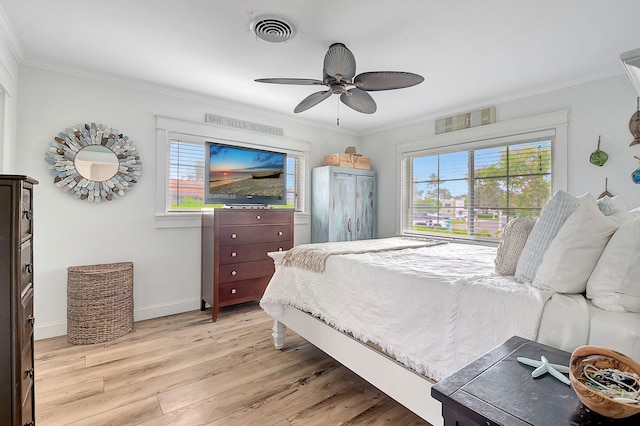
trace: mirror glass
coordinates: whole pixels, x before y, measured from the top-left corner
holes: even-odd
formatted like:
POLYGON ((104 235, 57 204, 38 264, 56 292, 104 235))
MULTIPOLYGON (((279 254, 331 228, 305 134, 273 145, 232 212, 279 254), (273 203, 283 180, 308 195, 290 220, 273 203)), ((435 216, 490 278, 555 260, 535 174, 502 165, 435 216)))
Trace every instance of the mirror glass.
POLYGON ((74 160, 74 164, 79 174, 86 179, 94 181, 104 181, 110 179, 117 173, 119 166, 118 158, 114 152, 102 145, 91 145, 83 148, 77 153, 74 160))

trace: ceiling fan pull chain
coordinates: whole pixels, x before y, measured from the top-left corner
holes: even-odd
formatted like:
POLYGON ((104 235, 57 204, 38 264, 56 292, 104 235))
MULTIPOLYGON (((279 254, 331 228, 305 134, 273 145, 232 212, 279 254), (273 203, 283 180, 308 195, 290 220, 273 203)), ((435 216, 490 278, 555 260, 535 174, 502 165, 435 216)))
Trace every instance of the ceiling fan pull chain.
POLYGON ((337 124, 335 125, 339 126, 339 120, 340 106, 340 102, 337 102, 337 124))

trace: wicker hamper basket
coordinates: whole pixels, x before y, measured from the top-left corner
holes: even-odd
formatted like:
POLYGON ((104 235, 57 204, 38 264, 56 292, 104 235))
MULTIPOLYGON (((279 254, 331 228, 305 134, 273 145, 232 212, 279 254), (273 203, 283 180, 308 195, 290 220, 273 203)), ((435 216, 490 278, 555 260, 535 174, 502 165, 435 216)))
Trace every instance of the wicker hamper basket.
POLYGON ((68 341, 73 344, 91 344, 105 342, 129 333, 133 327, 133 262, 128 262, 68 267, 67 304, 67 333, 68 341))

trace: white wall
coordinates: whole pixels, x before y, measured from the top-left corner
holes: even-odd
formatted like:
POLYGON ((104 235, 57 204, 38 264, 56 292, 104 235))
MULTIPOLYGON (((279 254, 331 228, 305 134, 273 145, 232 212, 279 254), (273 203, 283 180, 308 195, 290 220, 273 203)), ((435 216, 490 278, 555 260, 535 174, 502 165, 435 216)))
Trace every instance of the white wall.
MULTIPOLYGON (((211 99, 68 75, 24 66, 19 68, 15 158, 3 170, 32 176, 41 181, 35 192, 35 311, 37 319, 36 339, 66 333, 66 268, 73 265, 133 261, 135 265, 135 320, 200 308, 200 235, 198 226, 158 228, 155 221, 156 186, 156 114, 202 123, 206 112, 281 127, 292 140, 309 142, 311 146, 309 168, 321 165, 325 154, 343 151, 346 146, 354 145, 372 160, 372 167, 378 172, 378 237, 395 234, 397 209, 379 208, 396 204, 396 144, 434 137, 434 116, 409 126, 359 138, 350 135, 309 126, 298 121, 211 99), (66 127, 92 121, 116 127, 131 138, 141 154, 144 168, 142 179, 126 197, 105 204, 93 204, 73 199, 52 184, 43 156, 53 137, 66 127)), ((622 196, 630 208, 640 206, 640 186, 631 183, 630 174, 640 164, 632 155, 640 155, 640 146, 630 147, 629 119, 636 109, 636 94, 627 76, 620 76, 512 101, 465 108, 442 115, 451 115, 491 105, 496 105, 498 122, 565 109, 569 110, 569 133, 568 190, 575 195, 590 191, 596 196, 604 190, 604 178, 609 177, 609 191, 622 196), (595 149, 598 135, 602 135, 602 149, 609 153, 610 159, 603 168, 588 164, 588 154, 595 149)), ((309 227, 304 218, 296 224, 296 243, 309 241, 309 227)))
MULTIPOLYGON (((631 182, 631 174, 640 164, 633 156, 640 155, 640 145, 629 147, 632 138, 628 126, 629 120, 636 110, 636 94, 635 89, 626 75, 613 77, 524 98, 496 104, 477 105, 433 117, 412 125, 367 136, 362 142, 362 151, 370 156, 379 176, 378 185, 378 205, 396 205, 397 182, 396 177, 399 166, 395 160, 396 144, 424 140, 434 137, 435 119, 492 106, 496 107, 496 122, 504 121, 568 109, 568 159, 567 170, 568 175, 567 192, 577 195, 589 192, 596 197, 605 190, 605 177, 608 177, 608 190, 615 195, 620 195, 629 208, 640 207, 640 186, 631 182), (602 168, 589 164, 589 156, 596 148, 599 134, 601 138, 601 149, 609 154, 609 160, 602 168)), ((396 226, 398 209, 378 209, 378 237, 391 236, 397 231, 396 226)), ((463 135, 465 130, 455 132, 463 135)))
POLYGON ((0 172, 5 174, 14 173, 13 167, 15 158, 16 132, 17 95, 18 77, 18 63, 21 58, 16 58, 16 54, 15 40, 12 34, 7 33, 7 28, 10 28, 2 10, 0 8, 0 172), (14 44, 10 43, 14 40, 14 44))
MULTIPOLYGON (((217 100, 182 96, 115 83, 68 75, 21 65, 18 91, 17 138, 15 168, 17 173, 29 175, 40 181, 34 192, 34 229, 36 339, 66 334, 66 267, 77 265, 134 261, 134 299, 136 320, 196 309, 200 307, 200 228, 196 227, 157 228, 155 219, 156 185, 156 114, 202 123, 206 112, 283 128, 287 139, 310 142, 310 167, 321 165, 325 154, 343 151, 345 146, 358 144, 357 137, 307 126, 298 122, 232 105, 224 106, 217 100), (101 123, 117 128, 134 142, 143 163, 143 174, 138 184, 122 198, 106 203, 92 203, 75 199, 55 187, 44 160, 44 155, 54 137, 69 126, 91 122, 101 123)), ((308 221, 295 225, 297 243, 308 242, 310 233, 308 221)))

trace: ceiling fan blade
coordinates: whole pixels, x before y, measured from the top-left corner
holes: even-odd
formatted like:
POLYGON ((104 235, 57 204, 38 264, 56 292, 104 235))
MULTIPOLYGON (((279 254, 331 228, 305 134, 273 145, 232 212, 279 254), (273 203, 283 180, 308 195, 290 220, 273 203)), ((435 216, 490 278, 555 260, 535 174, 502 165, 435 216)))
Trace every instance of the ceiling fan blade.
POLYGON ((373 98, 365 91, 356 88, 348 90, 346 93, 342 93, 340 99, 344 104, 353 109, 359 112, 367 114, 372 114, 377 110, 377 106, 373 98))
POLYGON ((352 81, 353 77, 355 76, 356 66, 355 58, 351 51, 342 43, 334 43, 329 48, 325 56, 324 63, 324 75, 331 77, 341 76, 340 80, 352 81))
POLYGON ((322 81, 314 79, 289 78, 265 78, 263 79, 256 79, 255 82, 268 83, 282 84, 305 85, 321 85, 325 84, 322 81))
POLYGON ((379 71, 377 72, 366 72, 355 76, 354 83, 359 89, 369 91, 376 91, 397 89, 404 88, 416 85, 424 81, 423 77, 417 74, 407 72, 385 71, 379 71))
POLYGON ((329 90, 323 91, 317 92, 312 94, 307 97, 296 106, 293 113, 299 113, 305 111, 310 108, 316 105, 330 96, 333 93, 329 90))

